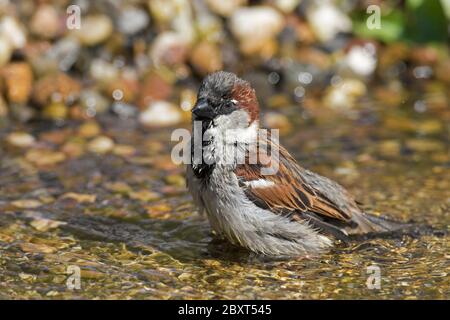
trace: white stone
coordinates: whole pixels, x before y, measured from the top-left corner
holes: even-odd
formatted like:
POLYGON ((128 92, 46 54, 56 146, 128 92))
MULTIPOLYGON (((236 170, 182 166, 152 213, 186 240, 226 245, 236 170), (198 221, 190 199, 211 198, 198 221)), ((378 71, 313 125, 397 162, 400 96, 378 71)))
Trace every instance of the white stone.
POLYGON ((6 141, 11 145, 16 147, 23 148, 31 147, 35 142, 35 138, 31 135, 27 133, 23 132, 12 132, 14 133, 10 133, 6 138, 6 141))
POLYGON ((150 57, 153 62, 156 66, 167 64, 175 64, 183 62, 187 53, 187 43, 182 35, 175 32, 168 31, 160 34, 156 37, 150 50, 150 57))
POLYGON ((73 32, 75 36, 79 39, 82 44, 90 46, 96 45, 106 40, 112 34, 113 28, 113 24, 111 20, 108 16, 99 14, 95 15, 87 16, 82 18, 81 27, 80 29, 74 29, 73 32))
POLYGON ((349 17, 341 11, 331 2, 326 0, 322 0, 313 3, 307 10, 306 16, 309 23, 315 34, 321 41, 325 42, 332 39, 340 32, 349 32, 352 28, 352 23, 349 17))
POLYGON ((164 101, 156 101, 151 103, 147 109, 142 112, 139 116, 139 122, 145 126, 156 127, 172 126, 179 123, 182 119, 181 110, 180 112, 179 108, 168 102, 164 101))
POLYGON ((375 53, 375 49, 373 44, 368 44, 365 46, 353 46, 347 54, 345 58, 345 62, 348 67, 356 74, 362 76, 369 76, 375 71, 377 64, 377 59, 375 53))
POLYGON ((236 10, 231 17, 230 26, 232 33, 241 40, 250 40, 255 39, 264 40, 272 38, 282 30, 284 23, 283 16, 273 8, 265 6, 261 6, 257 7, 246 7, 236 10))
POLYGON ((131 35, 136 33, 146 28, 149 23, 150 19, 146 12, 140 9, 133 7, 126 7, 121 13, 118 20, 117 19, 118 25, 118 29, 123 33, 131 35))
POLYGON ((14 18, 10 16, 4 16, 0 21, 0 35, 2 35, 8 39, 15 50, 16 49, 23 48, 26 43, 26 36, 24 27, 14 18))
POLYGON ((227 17, 231 15, 235 10, 244 5, 247 3, 247 0, 227 0, 225 1, 221 0, 206 0, 207 4, 211 11, 217 14, 227 17))

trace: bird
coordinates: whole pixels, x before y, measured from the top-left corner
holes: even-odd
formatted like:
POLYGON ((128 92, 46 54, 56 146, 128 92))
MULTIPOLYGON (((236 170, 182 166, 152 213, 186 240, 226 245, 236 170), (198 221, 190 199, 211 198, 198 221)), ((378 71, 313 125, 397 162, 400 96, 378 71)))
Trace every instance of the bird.
POLYGON ((316 256, 331 249, 340 240, 345 241, 353 236, 388 232, 401 228, 403 223, 365 213, 349 192, 337 183, 302 167, 279 142, 277 135, 260 127, 259 116, 259 105, 256 94, 250 83, 229 72, 217 71, 206 76, 201 83, 192 113, 192 135, 190 143, 190 160, 186 170, 187 186, 200 213, 205 213, 215 234, 219 237, 258 254, 277 257, 307 257, 316 256))

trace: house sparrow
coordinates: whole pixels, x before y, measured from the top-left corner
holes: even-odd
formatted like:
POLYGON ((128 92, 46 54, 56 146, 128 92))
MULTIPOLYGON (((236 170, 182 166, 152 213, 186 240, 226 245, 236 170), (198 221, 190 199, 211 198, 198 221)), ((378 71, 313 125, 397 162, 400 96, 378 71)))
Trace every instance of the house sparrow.
POLYGON ((234 244, 240 245, 255 252, 273 256, 311 256, 322 252, 333 245, 335 239, 347 239, 350 235, 384 232, 398 228, 400 224, 364 213, 349 193, 337 183, 301 167, 289 153, 280 145, 273 135, 259 136, 259 107, 255 92, 249 83, 228 72, 219 71, 208 75, 203 81, 199 90, 196 104, 192 110, 193 124, 201 120, 200 130, 193 129, 193 139, 191 139, 191 162, 187 169, 187 185, 200 212, 205 212, 215 233, 227 239, 234 244), (269 154, 260 152, 261 149, 279 150, 269 154), (199 146, 194 146, 197 135, 202 135, 199 146), (277 171, 267 174, 263 174, 273 166, 277 171), (195 147, 200 148, 201 156, 195 155, 195 147))

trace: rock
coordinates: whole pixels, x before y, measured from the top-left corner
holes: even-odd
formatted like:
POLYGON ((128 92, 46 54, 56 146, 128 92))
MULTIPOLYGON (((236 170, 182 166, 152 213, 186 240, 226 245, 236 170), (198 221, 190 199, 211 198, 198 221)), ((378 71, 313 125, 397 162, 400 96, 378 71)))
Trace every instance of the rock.
POLYGON ((61 152, 44 149, 32 149, 26 153, 25 158, 28 161, 39 167, 43 167, 52 166, 57 164, 65 160, 66 158, 65 154, 61 152))
POLYGON ((13 47, 8 39, 4 35, 0 34, 0 68, 9 62, 13 52, 13 47))
POLYGON ((20 49, 24 47, 27 41, 25 29, 18 20, 10 16, 5 15, 0 21, 0 36, 6 37, 14 49, 20 49))
POLYGON ((149 23, 150 19, 146 12, 133 6, 129 6, 121 10, 119 17, 117 21, 118 29, 123 33, 129 35, 133 35, 146 28, 149 23))
POLYGON ((203 41, 196 46, 191 52, 190 61, 192 65, 196 70, 199 73, 204 76, 205 75, 212 72, 223 69, 222 55, 220 50, 217 45, 206 41, 203 41))
POLYGON ((167 31, 159 34, 154 41, 150 49, 149 55, 151 59, 155 66, 159 66, 163 65, 172 66, 183 63, 186 59, 188 51, 188 45, 185 39, 179 34, 175 32, 167 31))
POLYGON ((2 71, 2 75, 5 80, 7 98, 11 103, 24 104, 28 101, 32 90, 33 78, 31 67, 27 63, 23 62, 18 62, 16 63, 12 63, 4 67, 2 71))
POLYGON ((119 69, 111 63, 109 63, 102 59, 93 59, 90 66, 89 73, 93 79, 101 84, 108 84, 118 79, 119 75, 119 69))
POLYGON ((59 70, 66 72, 75 64, 79 57, 81 47, 78 40, 72 37, 68 37, 62 39, 57 42, 48 50, 46 54, 46 58, 50 60, 50 62, 56 62, 58 66, 59 70))
POLYGON ((274 3, 277 8, 281 11, 285 13, 290 13, 299 5, 301 0, 275 0, 274 3))
POLYGON ((52 39, 56 37, 63 29, 58 12, 54 6, 47 4, 43 4, 38 7, 36 11, 33 15, 31 19, 30 25, 30 29, 32 33, 45 39, 52 39))
POLYGON ((62 145, 61 150, 65 155, 70 158, 77 158, 84 154, 84 141, 75 139, 73 140, 68 141, 62 145))
POLYGON ((194 23, 192 15, 192 8, 193 4, 188 0, 148 0, 148 6, 152 15, 156 22, 156 25, 162 30, 166 30, 170 29, 175 31, 185 43, 192 43, 196 35, 194 23))
POLYGON ((20 199, 22 200, 18 200, 11 202, 12 205, 18 208, 23 209, 34 209, 39 207, 43 204, 39 201, 34 199, 20 199))
POLYGON ((96 195, 94 194, 83 194, 71 192, 69 192, 64 194, 59 198, 62 199, 71 199, 79 203, 94 203, 96 200, 96 195))
POLYGON ((80 125, 78 129, 78 133, 81 137, 86 138, 91 138, 96 136, 100 134, 101 130, 101 129, 97 122, 93 121, 87 121, 80 125))
POLYGON ((0 94, 0 121, 2 121, 2 119, 8 116, 8 108, 6 102, 2 96, 0 94))
POLYGON ((247 0, 230 0, 226 1, 218 0, 206 0, 206 2, 211 11, 217 14, 225 17, 229 17, 232 13, 238 9, 238 8, 247 4, 247 0))
POLYGON ((139 120, 142 125, 152 127, 159 127, 172 126, 177 124, 181 122, 182 118, 181 112, 177 107, 170 103, 165 101, 156 101, 151 103, 147 109, 142 112, 139 116, 139 120))
POLYGON ((170 213, 172 209, 168 204, 162 203, 158 203, 160 204, 148 205, 150 206, 145 206, 146 211, 149 218, 156 218, 165 219, 169 217, 170 217, 170 213))
POLYGON ((58 102, 54 102, 44 107, 42 114, 44 118, 56 121, 59 120, 64 120, 67 118, 68 114, 68 108, 64 103, 58 102))
POLYGON ((91 116, 102 113, 106 112, 109 108, 110 104, 108 100, 97 91, 92 89, 82 90, 80 97, 80 102, 83 109, 85 113, 91 116))
POLYGON ((54 101, 59 101, 69 103, 75 100, 79 97, 81 89, 81 84, 76 80, 72 78, 64 73, 60 72, 61 73, 51 74, 46 76, 42 78, 37 81, 34 87, 33 94, 33 100, 37 103, 42 106, 54 101))
POLYGON ((444 151, 446 147, 443 143, 437 140, 431 139, 408 139, 406 142, 406 146, 411 149, 417 152, 422 153, 428 153, 440 151, 444 151))
POLYGON ((36 141, 36 139, 31 135, 25 132, 14 132, 10 134, 6 137, 6 141, 12 146, 20 148, 28 148, 34 145, 36 141))
POLYGON ((329 107, 337 109, 350 109, 354 106, 357 99, 367 93, 367 88, 363 82, 355 79, 343 79, 338 83, 332 86, 328 89, 326 94, 324 98, 324 104, 329 107))
POLYGON ((170 83, 165 79, 158 74, 154 73, 150 73, 145 79, 140 91, 141 93, 139 98, 138 105, 141 109, 145 109, 151 101, 160 100, 165 100, 169 98, 172 93, 172 87, 170 83))
POLYGON ((64 225, 68 223, 65 222, 48 219, 43 218, 39 218, 34 220, 29 224, 38 231, 45 232, 54 229, 58 228, 60 225, 64 225))
POLYGON ((313 31, 319 40, 326 42, 331 40, 340 32, 350 32, 352 28, 352 23, 349 17, 345 14, 330 1, 318 1, 313 3, 307 8, 306 15, 307 19, 313 31))
POLYGON ((56 252, 57 250, 57 248, 48 246, 49 245, 42 244, 26 243, 23 243, 19 244, 19 246, 22 251, 29 253, 43 253, 47 254, 56 252))
POLYGON ((113 31, 113 25, 111 19, 106 15, 100 14, 87 16, 82 18, 81 29, 74 29, 73 33, 79 40, 83 45, 92 46, 99 44, 103 42, 110 37, 113 31))
POLYGON ((88 143, 87 147, 89 151, 94 153, 103 154, 110 152, 113 149, 114 145, 114 141, 110 138, 106 136, 99 136, 88 143))
POLYGON ((119 156, 125 157, 129 157, 135 154, 136 153, 136 149, 132 146, 126 145, 115 145, 112 152, 116 155, 119 156))
POLYGON ((161 194, 160 196, 158 193, 150 191, 151 190, 141 190, 139 191, 132 191, 128 193, 128 195, 131 199, 138 200, 143 202, 147 202, 157 200, 161 198, 161 194))
POLYGON ((376 48, 373 43, 366 43, 363 45, 355 45, 351 47, 347 54, 345 58, 345 63, 350 70, 359 76, 366 77, 372 75, 375 70, 377 65, 376 48))
POLYGON ((180 187, 185 187, 186 185, 186 181, 184 177, 178 174, 172 174, 165 177, 165 181, 170 185, 180 187))
POLYGON ((289 120, 285 115, 278 113, 273 112, 269 112, 264 115, 263 121, 265 125, 269 128, 274 129, 278 129, 281 135, 283 135, 289 133, 292 129, 292 125, 289 120))
POLYGON ((257 53, 267 45, 271 43, 276 35, 283 29, 284 23, 283 17, 279 12, 272 8, 267 6, 256 6, 254 7, 246 7, 236 10, 231 17, 230 22, 230 28, 234 36, 239 40, 241 51, 245 54, 252 54, 257 53))
POLYGON ((125 195, 131 192, 132 192, 132 188, 127 184, 123 182, 109 182, 105 184, 105 188, 114 193, 120 194, 124 194, 125 195))
POLYGON ((137 78, 128 77, 130 78, 121 77, 115 81, 109 84, 106 89, 107 94, 115 100, 128 103, 132 103, 136 98, 139 92, 140 86, 137 78))

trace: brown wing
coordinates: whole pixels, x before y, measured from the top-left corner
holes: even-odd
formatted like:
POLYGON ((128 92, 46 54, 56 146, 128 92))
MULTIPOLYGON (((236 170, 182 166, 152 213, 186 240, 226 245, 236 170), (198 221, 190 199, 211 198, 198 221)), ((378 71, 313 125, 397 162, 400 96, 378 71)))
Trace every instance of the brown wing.
MULTIPOLYGON (((247 157, 245 163, 237 166, 235 172, 248 198, 260 207, 269 209, 275 213, 284 214, 296 219, 305 219, 317 226, 336 235, 336 233, 345 233, 369 232, 374 230, 349 194, 342 187, 328 179, 315 174, 300 167, 288 152, 279 145, 277 154, 273 155, 267 152, 260 152, 260 148, 256 148, 257 156, 247 157), (278 162, 276 174, 270 175, 263 175, 260 170, 264 167, 274 166, 274 161, 278 162), (255 164, 250 164, 250 159, 257 159, 255 164)), ((258 147, 262 146, 260 141, 258 147)))

